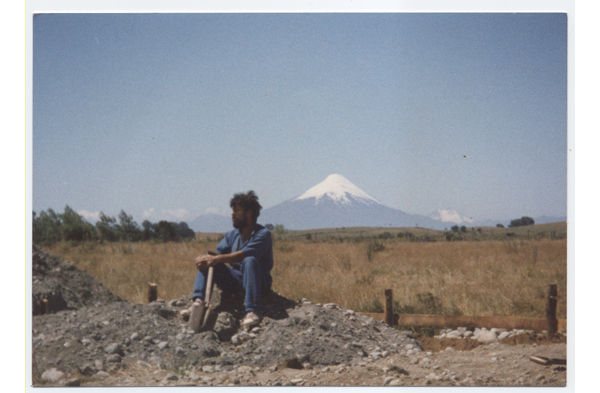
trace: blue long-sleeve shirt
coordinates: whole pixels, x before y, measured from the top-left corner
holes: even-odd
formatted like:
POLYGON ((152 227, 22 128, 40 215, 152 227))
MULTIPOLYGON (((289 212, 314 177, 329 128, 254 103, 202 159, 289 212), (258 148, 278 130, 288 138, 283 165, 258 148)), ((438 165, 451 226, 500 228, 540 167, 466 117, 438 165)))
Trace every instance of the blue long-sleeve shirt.
MULTIPOLYGON (((269 288, 272 281, 270 273, 273 267, 273 245, 271 233, 267 228, 257 223, 254 227, 252 234, 246 242, 243 242, 241 233, 239 229, 234 229, 226 233, 224 237, 217 246, 216 251, 219 254, 227 254, 236 252, 241 250, 245 253, 247 257, 255 257, 259 263, 263 273, 268 278, 269 288)), ((241 270, 241 262, 229 265, 234 269, 241 270)))

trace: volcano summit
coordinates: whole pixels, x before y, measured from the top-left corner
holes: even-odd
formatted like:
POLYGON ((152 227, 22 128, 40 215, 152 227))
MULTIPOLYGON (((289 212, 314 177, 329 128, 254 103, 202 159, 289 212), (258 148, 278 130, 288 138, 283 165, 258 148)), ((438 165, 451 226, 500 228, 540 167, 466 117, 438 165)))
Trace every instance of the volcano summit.
POLYGON ((372 227, 410 227, 443 228, 443 224, 428 217, 408 214, 400 210, 391 208, 383 205, 374 198, 339 174, 331 174, 324 181, 309 189, 304 194, 262 211, 259 219, 262 223, 283 224, 286 228, 296 230, 327 228, 367 226, 372 227))

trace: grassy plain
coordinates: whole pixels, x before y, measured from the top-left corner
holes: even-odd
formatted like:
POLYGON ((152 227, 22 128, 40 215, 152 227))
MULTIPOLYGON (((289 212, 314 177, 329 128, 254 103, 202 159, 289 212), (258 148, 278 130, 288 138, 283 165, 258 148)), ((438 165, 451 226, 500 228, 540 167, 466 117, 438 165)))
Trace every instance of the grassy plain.
MULTIPOLYGON (((274 250, 275 266, 272 273, 275 291, 295 301, 305 297, 315 303, 333 302, 357 311, 380 313, 383 309, 384 289, 393 288, 396 312, 453 315, 545 317, 545 293, 548 283, 558 283, 558 318, 566 318, 567 249, 565 222, 517 228, 486 228, 469 230, 465 233, 453 233, 415 228, 351 228, 311 231, 287 231, 274 234, 274 250)), ((148 282, 157 282, 159 297, 168 300, 190 293, 196 272, 193 261, 196 256, 209 250, 214 250, 218 242, 218 235, 198 234, 194 241, 182 243, 118 243, 106 244, 90 243, 74 244, 60 243, 46 249, 54 254, 71 261, 97 278, 114 293, 130 302, 145 303, 148 282)))

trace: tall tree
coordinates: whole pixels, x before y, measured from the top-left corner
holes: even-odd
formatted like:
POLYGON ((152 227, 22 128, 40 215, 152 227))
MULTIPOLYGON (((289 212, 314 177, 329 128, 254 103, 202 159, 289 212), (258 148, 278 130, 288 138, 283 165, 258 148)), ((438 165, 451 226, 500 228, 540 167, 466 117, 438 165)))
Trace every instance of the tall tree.
POLYGON ((141 231, 137 224, 133 219, 132 215, 127 215, 122 209, 119 215, 118 214, 119 223, 117 227, 120 239, 124 241, 139 241, 141 238, 141 231))
POLYGON ((114 217, 110 217, 106 215, 102 212, 100 212, 100 221, 97 222, 96 225, 100 238, 103 240, 111 242, 117 241, 119 238, 119 233, 116 224, 116 220, 114 217))
POLYGON ((32 241, 36 244, 52 244, 62 240, 62 233, 61 228, 62 224, 60 215, 54 212, 50 207, 47 212, 42 210, 39 215, 39 216, 33 213, 33 226, 32 241))
POLYGON ((91 240, 95 237, 95 229, 93 225, 88 222, 71 208, 67 205, 61 217, 62 225, 61 227, 63 240, 68 241, 74 241, 78 242, 82 241, 91 240))

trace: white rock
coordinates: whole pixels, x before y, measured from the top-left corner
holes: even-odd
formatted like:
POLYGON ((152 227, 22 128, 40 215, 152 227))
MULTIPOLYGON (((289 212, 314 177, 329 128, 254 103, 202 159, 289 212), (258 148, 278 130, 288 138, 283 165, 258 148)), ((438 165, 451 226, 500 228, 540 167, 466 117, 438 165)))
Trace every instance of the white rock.
POLYGON ((43 373, 41 378, 46 381, 54 383, 58 381, 62 378, 64 377, 64 373, 59 370, 55 368, 52 368, 47 370, 43 373))
POLYGON ((503 332, 499 334, 498 339, 499 340, 503 340, 503 339, 508 337, 512 334, 509 332, 503 332))
POLYGON ((93 378, 91 379, 105 379, 110 376, 109 375, 109 374, 104 371, 99 371, 91 377, 93 378))
POLYGON ((160 341, 158 345, 157 345, 159 349, 164 349, 168 347, 168 342, 166 341, 162 341, 161 343, 160 341))
POLYGON ((493 343, 498 341, 496 334, 490 331, 483 331, 478 335, 477 336, 477 340, 480 342, 490 344, 488 343, 493 343))

